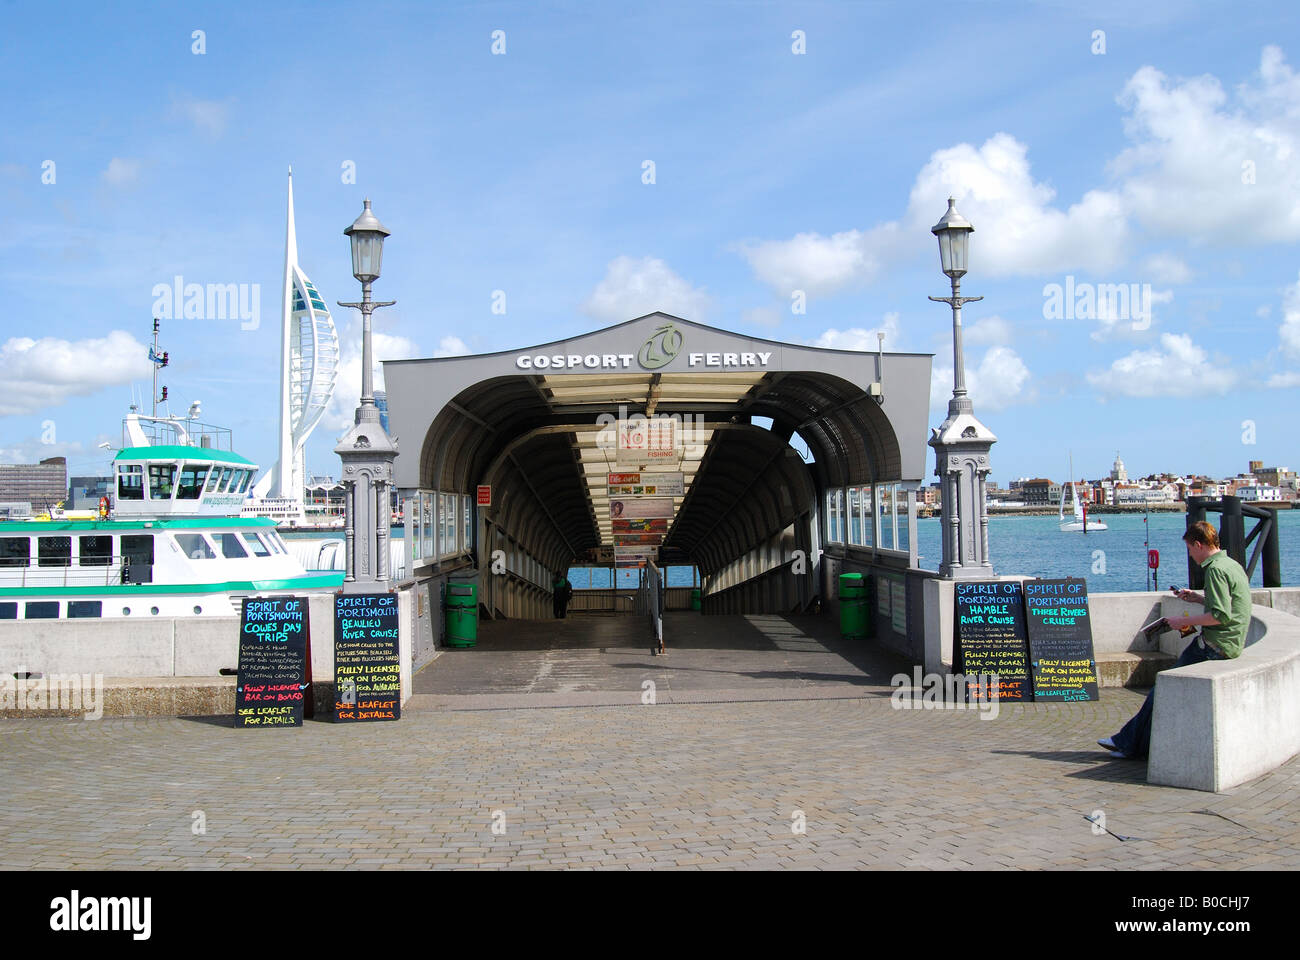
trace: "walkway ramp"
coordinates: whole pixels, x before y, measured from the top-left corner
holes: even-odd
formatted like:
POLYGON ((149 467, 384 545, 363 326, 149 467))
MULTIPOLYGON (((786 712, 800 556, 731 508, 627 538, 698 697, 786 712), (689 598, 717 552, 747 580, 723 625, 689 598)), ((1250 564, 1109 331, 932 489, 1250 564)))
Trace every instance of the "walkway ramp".
POLYGON ((704 616, 694 612, 669 612, 664 615, 665 656, 652 656, 648 622, 640 617, 572 617, 561 620, 482 622, 476 648, 445 650, 414 678, 414 695, 405 709, 486 709, 534 706, 640 705, 651 693, 655 703, 713 702, 874 697, 889 694, 894 673, 910 673, 911 663, 856 641, 843 641, 830 619, 812 616, 732 615, 704 616))

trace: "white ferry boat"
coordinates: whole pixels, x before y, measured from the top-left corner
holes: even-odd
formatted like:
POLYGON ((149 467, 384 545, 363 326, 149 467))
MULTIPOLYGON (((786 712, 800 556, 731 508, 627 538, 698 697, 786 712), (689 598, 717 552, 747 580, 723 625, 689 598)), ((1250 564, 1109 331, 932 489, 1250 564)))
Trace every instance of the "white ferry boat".
POLYGON ((113 459, 114 498, 101 500, 99 520, 38 519, 0 522, 0 619, 216 617, 238 614, 243 597, 338 590, 345 574, 341 571, 307 572, 282 540, 273 518, 239 516, 259 466, 228 449, 230 431, 186 419, 151 417, 132 412, 123 423, 123 446, 113 459))

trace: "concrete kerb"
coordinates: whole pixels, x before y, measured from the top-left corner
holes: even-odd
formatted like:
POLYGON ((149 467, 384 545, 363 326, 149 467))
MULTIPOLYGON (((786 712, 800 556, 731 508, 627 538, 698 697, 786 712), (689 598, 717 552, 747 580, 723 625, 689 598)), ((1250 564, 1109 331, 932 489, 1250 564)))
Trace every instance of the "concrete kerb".
MULTIPOLYGON (((1148 767, 1148 783, 1220 792, 1246 782, 1275 769, 1300 752, 1300 618, 1257 604, 1253 609, 1247 646, 1239 658, 1228 661, 1211 661, 1166 671, 1158 675, 1148 767)), ((1170 614, 1180 613, 1186 605, 1171 598, 1164 602, 1170 614)))

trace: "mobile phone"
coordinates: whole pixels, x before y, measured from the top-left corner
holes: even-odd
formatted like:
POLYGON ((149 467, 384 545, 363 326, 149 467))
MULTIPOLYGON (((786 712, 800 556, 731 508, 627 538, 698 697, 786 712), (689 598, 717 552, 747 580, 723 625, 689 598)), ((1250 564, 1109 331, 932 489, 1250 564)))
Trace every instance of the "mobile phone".
POLYGON ((1173 592, 1176 593, 1180 592, 1182 588, 1176 585, 1170 585, 1169 589, 1173 592))

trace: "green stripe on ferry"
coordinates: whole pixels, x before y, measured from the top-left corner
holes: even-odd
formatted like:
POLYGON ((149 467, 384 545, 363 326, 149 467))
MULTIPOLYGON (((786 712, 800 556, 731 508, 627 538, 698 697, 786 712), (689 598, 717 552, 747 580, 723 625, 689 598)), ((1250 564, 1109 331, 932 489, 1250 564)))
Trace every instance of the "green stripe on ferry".
POLYGON ((114 461, 157 460, 161 459, 188 460, 207 460, 251 466, 257 466, 254 462, 232 452, 209 448, 177 445, 161 445, 148 447, 124 448, 115 456, 114 461))
POLYGON ((127 532, 134 530, 160 530, 201 528, 220 530, 274 527, 277 521, 270 517, 219 517, 197 518, 187 517, 170 519, 152 519, 148 518, 95 521, 89 520, 34 520, 0 521, 0 533, 11 534, 45 535, 65 531, 127 532))
POLYGON ((259 592, 340 587, 346 574, 343 570, 305 575, 297 578, 229 582, 197 585, 177 584, 135 584, 94 587, 34 587, 0 588, 0 597, 54 597, 83 596, 98 597, 117 596, 125 598, 143 596, 259 592))

